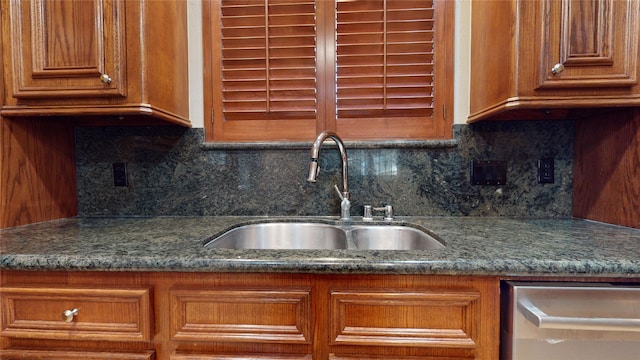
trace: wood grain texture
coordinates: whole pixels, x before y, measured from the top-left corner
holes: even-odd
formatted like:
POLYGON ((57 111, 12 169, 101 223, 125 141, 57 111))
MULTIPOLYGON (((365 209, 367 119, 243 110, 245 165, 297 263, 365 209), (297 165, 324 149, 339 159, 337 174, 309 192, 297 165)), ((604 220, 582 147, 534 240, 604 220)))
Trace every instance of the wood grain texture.
POLYGON ((0 275, 1 288, 43 288, 52 287, 78 289, 99 283, 106 289, 118 288, 127 291, 138 288, 151 288, 154 325, 151 341, 138 341, 42 340, 34 338, 0 337, 0 349, 54 349, 58 347, 77 352, 98 353, 105 350, 127 352, 154 350, 156 360, 271 359, 285 360, 334 359, 399 359, 406 360, 429 359, 468 359, 493 360, 498 358, 499 279, 494 277, 443 276, 425 275, 346 275, 241 273, 111 272, 64 272, 3 271, 0 275), (331 315, 331 311, 344 311, 346 328, 340 327, 339 333, 355 331, 356 341, 335 340, 335 326, 342 318, 331 315), (395 343, 398 338, 408 340, 395 343), (428 338, 436 339, 430 345, 428 338))
POLYGON ((226 341, 311 344, 311 298, 310 289, 275 289, 233 290, 171 289, 170 294, 173 309, 178 310, 172 313, 172 338, 178 340, 205 341, 226 341))
POLYGON ((139 115, 189 127, 186 1, 83 1, 47 2, 40 0, 13 0, 0 2, 4 20, 2 24, 2 40, 5 51, 2 58, 5 71, 5 96, 1 114, 12 117, 51 115, 67 117, 74 115, 74 119, 89 123, 96 118, 109 116, 124 125, 130 116, 139 115), (110 81, 103 81, 102 75, 107 75, 110 81))
MULTIPOLYGON (((636 1, 599 0, 595 1, 522 1, 518 0, 490 1, 473 1, 472 8, 472 64, 470 82, 471 93, 469 122, 487 119, 505 118, 518 119, 538 119, 540 115, 533 109, 586 109, 636 105, 640 104, 640 88, 637 77, 640 3, 636 1), (564 70, 555 75, 551 70, 557 63, 564 64, 564 70)), ((556 111, 553 117, 562 114, 556 111)))
POLYGON ((45 120, 29 119, 12 120, 0 117, 0 228, 9 227, 77 215, 77 202, 74 129, 70 126, 45 120))
POLYGON ((293 4, 267 1, 269 11, 279 15, 263 22, 266 6, 262 3, 243 3, 208 0, 203 2, 204 87, 206 140, 226 142, 293 141, 311 141, 321 130, 335 130, 346 140, 445 139, 452 137, 453 99, 454 3, 450 1, 346 2, 321 1, 316 3, 300 1, 293 4))
POLYGON ((0 335, 10 337, 46 339, 104 340, 109 341, 147 341, 151 338, 153 323, 150 305, 150 292, 148 288, 136 289, 80 287, 75 288, 63 287, 10 287, 1 289, 0 296, 2 303, 2 328, 0 335), (63 311, 76 309, 77 313, 71 321, 61 321, 63 311))
POLYGON ((122 97, 126 96, 126 85, 125 68, 120 65, 125 62, 126 56, 124 46, 124 2, 106 2, 102 5, 95 1, 72 2, 61 1, 47 2, 40 0, 30 1, 8 1, 2 5, 7 7, 8 19, 3 29, 4 41, 7 51, 6 65, 12 64, 15 71, 8 76, 12 97, 7 99, 7 103, 20 99, 73 98, 93 96, 109 96, 122 97), (103 83, 99 77, 106 73, 112 81, 108 84, 103 83))
POLYGON ((0 350, 0 358, 4 360, 31 360, 35 359, 44 360, 151 360, 155 359, 152 351, 138 352, 114 352, 110 351, 100 352, 72 351, 40 350, 27 350, 21 349, 19 350, 0 350))
POLYGON ((581 121, 576 122, 574 171, 573 212, 575 217, 640 228, 640 110, 625 110, 581 121))
POLYGON ((481 296, 477 290, 431 290, 411 291, 390 289, 386 291, 332 291, 331 296, 332 300, 331 304, 332 330, 330 338, 333 344, 358 345, 438 347, 473 348, 477 345, 477 307, 481 296))

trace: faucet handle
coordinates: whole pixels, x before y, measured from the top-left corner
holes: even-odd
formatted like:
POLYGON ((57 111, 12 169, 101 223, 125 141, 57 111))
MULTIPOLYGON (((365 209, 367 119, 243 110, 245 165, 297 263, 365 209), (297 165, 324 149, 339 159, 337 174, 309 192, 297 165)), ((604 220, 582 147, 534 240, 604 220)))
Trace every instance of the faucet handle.
POLYGON ((364 205, 364 209, 363 218, 364 221, 371 221, 373 220, 372 207, 371 205, 364 205))
POLYGON ((390 221, 393 220, 393 209, 392 205, 385 205, 384 207, 378 208, 374 208, 374 210, 379 211, 384 211, 385 213, 384 220, 390 221))
POLYGON ((384 220, 389 221, 393 220, 393 207, 390 205, 386 205, 383 207, 377 207, 375 208, 370 205, 364 205, 364 209, 363 220, 365 221, 369 221, 373 220, 373 211, 385 211, 384 220))

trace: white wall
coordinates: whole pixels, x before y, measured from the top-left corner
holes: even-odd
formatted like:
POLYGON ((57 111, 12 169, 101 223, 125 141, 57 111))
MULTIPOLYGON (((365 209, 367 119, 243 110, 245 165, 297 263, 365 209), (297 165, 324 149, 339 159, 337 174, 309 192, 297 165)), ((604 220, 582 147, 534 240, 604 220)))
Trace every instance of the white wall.
POLYGON ((454 124, 464 124, 469 114, 469 88, 470 68, 471 34, 471 0, 456 0, 455 27, 455 33, 456 39, 454 53, 455 51, 454 84, 454 124))
POLYGON ((191 121, 194 128, 204 128, 203 109, 203 63, 202 40, 202 21, 201 0, 188 0, 187 10, 188 20, 189 78, 189 108, 191 121))
MULTIPOLYGON (((471 0, 456 0, 456 15, 455 19, 456 29, 454 89, 454 123, 459 124, 465 123, 468 115, 469 105, 470 42, 471 0)), ((202 27, 201 0, 188 0, 188 15, 189 37, 188 41, 189 53, 189 71, 190 115, 193 127, 200 128, 204 127, 203 110, 203 94, 202 77, 203 79, 202 27)))

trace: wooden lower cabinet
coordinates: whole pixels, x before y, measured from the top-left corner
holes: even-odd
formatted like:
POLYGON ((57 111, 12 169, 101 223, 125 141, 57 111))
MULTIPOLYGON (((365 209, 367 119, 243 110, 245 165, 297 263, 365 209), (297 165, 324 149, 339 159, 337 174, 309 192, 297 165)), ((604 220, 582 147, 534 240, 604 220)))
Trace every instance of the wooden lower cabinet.
POLYGON ((499 283, 498 279, 448 276, 375 276, 357 277, 342 277, 325 284, 326 290, 321 295, 328 297, 324 301, 329 310, 327 314, 329 335, 328 358, 334 360, 362 360, 395 359, 406 360, 429 359, 498 359, 498 315, 496 311, 499 305, 497 297, 499 283))
POLYGON ((498 360, 499 318, 499 278, 493 277, 434 276, 430 275, 332 275, 310 274, 222 273, 25 272, 4 270, 1 275, 2 327, 0 331, 0 359, 77 359, 240 360, 442 360, 465 359, 498 360), (63 311, 78 309, 68 323, 63 318, 63 311))
POLYGON ((311 304, 311 289, 232 289, 210 290, 188 289, 170 289, 171 317, 171 339, 205 342, 209 341, 232 342, 248 342, 294 344, 307 345, 311 344, 311 323, 312 319, 311 304))
POLYGON ((369 356, 365 355, 345 356, 336 356, 332 354, 329 358, 329 360, 392 360, 390 359, 397 360, 454 360, 469 359, 466 357, 453 357, 431 356, 408 357, 388 356, 369 356))
POLYGON ((171 356, 170 360, 311 360, 313 359, 311 355, 298 355, 300 356, 292 355, 292 356, 272 354, 256 354, 234 355, 195 354, 184 354, 176 353, 171 356))
POLYGON ((109 352, 70 351, 42 350, 4 350, 0 351, 0 359, 7 360, 31 360, 35 359, 44 360, 150 360, 154 359, 152 351, 137 353, 109 352))
POLYGON ((1 290, 3 321, 2 335, 16 338, 124 341, 148 341, 151 337, 151 314, 149 289, 83 288, 48 287, 44 288, 24 287, 8 287, 1 290))

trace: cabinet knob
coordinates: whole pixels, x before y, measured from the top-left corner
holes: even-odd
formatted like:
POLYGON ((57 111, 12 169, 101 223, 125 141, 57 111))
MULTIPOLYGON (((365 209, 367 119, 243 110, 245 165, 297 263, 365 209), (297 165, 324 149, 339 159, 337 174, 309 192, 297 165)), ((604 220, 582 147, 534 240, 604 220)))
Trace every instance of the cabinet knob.
POLYGON ((107 74, 103 74, 100 76, 100 80, 105 84, 110 84, 112 81, 111 77, 107 74))
POLYGON ((559 63, 557 63, 552 67, 551 72, 555 75, 556 75, 562 72, 565 68, 563 64, 559 63))
POLYGON ((76 308, 70 310, 68 309, 64 311, 63 310, 62 316, 63 320, 68 323, 73 321, 75 316, 78 315, 78 309, 76 308))

